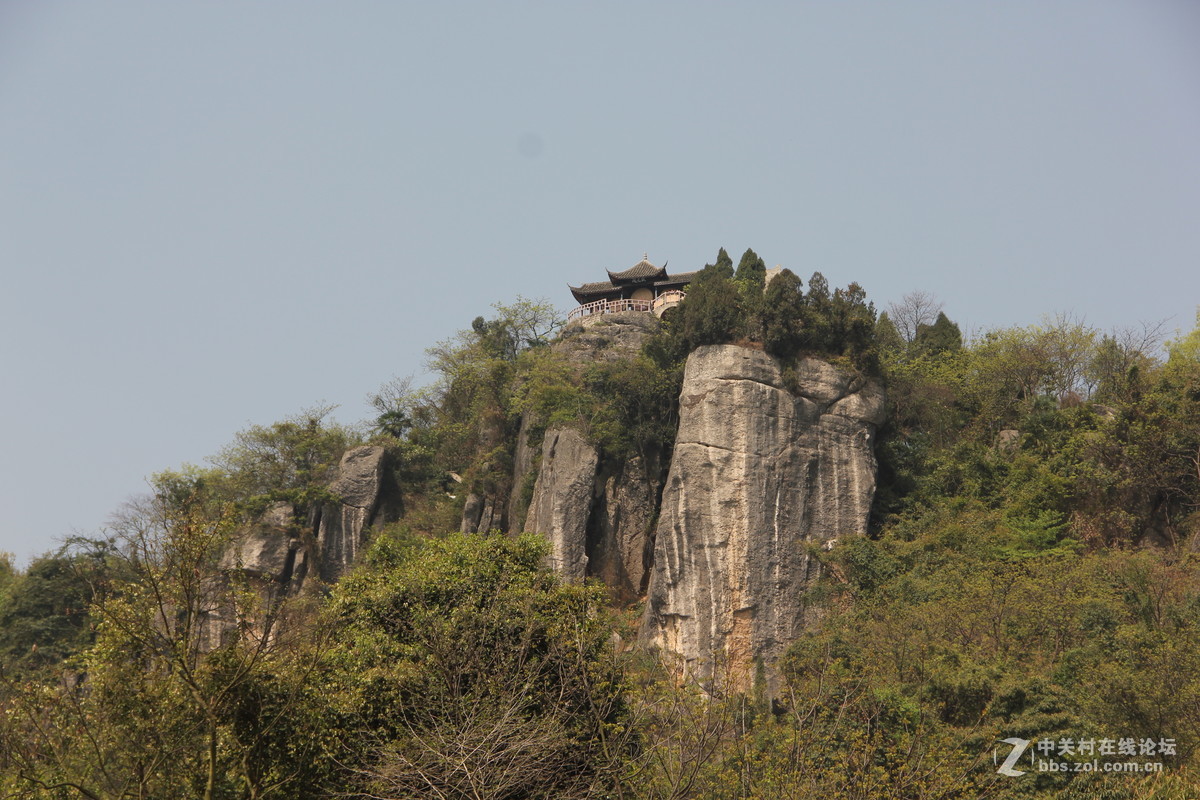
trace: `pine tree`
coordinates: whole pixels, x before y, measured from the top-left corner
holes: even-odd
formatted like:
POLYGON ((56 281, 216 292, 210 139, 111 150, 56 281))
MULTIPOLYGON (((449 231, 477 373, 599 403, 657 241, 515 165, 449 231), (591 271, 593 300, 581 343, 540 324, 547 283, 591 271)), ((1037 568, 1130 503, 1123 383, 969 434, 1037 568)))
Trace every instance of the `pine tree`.
POLYGON ((766 267, 764 261, 751 249, 747 249, 741 258, 734 278, 740 282, 744 281, 754 286, 761 292, 765 284, 766 267))
POLYGON ((875 329, 875 337, 881 352, 904 352, 905 344, 898 330, 886 311, 879 314, 875 329))
POLYGON ((946 352, 956 352, 962 349, 962 336, 959 327, 948 318, 943 312, 939 312, 935 322, 931 325, 919 325, 913 343, 916 352, 934 354, 946 352))
POLYGON ((719 250, 715 264, 706 264, 704 270, 698 275, 694 281, 703 279, 705 277, 710 277, 719 275, 728 278, 734 278, 733 261, 726 251, 722 246, 719 250))
POLYGON ((785 269, 767 287, 762 312, 764 349, 772 355, 785 359, 795 355, 804 345, 805 298, 803 294, 801 281, 791 270, 785 269))

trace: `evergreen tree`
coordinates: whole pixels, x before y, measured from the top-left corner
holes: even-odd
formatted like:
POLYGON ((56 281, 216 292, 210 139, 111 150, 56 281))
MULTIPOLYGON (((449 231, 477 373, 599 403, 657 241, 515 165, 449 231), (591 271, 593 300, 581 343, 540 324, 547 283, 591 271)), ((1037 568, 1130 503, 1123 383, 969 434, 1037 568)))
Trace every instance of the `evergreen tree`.
POLYGON ((86 552, 72 553, 64 551, 36 559, 23 573, 13 575, 0 592, 0 670, 11 674, 54 665, 88 645, 93 638, 92 621, 87 612, 92 595, 92 585, 104 582, 109 571, 105 551, 100 547, 86 552))
POLYGON ((747 315, 744 303, 732 278, 725 275, 719 266, 708 266, 688 289, 686 301, 682 305, 683 316, 682 335, 689 351, 702 345, 728 343, 743 335, 747 325, 747 315))
POLYGON ((728 278, 734 278, 733 261, 726 251, 722 246, 719 250, 715 264, 706 264, 705 267, 697 277, 692 281, 700 280, 704 277, 721 276, 728 278))
POLYGON ((763 260, 751 249, 747 249, 741 259, 734 280, 740 294, 745 311, 746 321, 744 334, 747 338, 758 341, 762 339, 762 320, 766 268, 763 260))
POLYGON ((802 348, 804 341, 805 300, 801 281, 791 270, 785 269, 767 287, 762 311, 764 348, 770 354, 780 358, 791 358, 802 348))
POLYGON ((828 283, 820 271, 813 273, 808 283, 808 302, 805 307, 804 318, 804 348, 825 352, 840 350, 835 338, 831 316, 831 301, 828 283))
POLYGON ((866 301, 866 293, 858 283, 852 281, 846 288, 835 290, 830 307, 831 333, 830 352, 848 355, 860 367, 871 365, 872 370, 877 356, 874 333, 876 323, 874 306, 866 301))
POLYGON ((741 258, 735 276, 739 282, 743 281, 756 287, 760 293, 764 289, 766 269, 765 262, 751 249, 747 249, 741 258))
POLYGON ((886 311, 880 313, 875 328, 875 338, 881 352, 899 353, 904 351, 905 344, 898 330, 886 311))
POLYGON ((957 352, 962 349, 962 335, 958 326, 947 317, 943 312, 939 312, 935 322, 931 325, 920 324, 917 328, 917 332, 913 342, 914 348, 918 353, 936 354, 946 352, 957 352))
POLYGON ((830 297, 828 282, 821 272, 817 271, 810 277, 808 294, 812 304, 819 307, 822 307, 828 304, 830 297))

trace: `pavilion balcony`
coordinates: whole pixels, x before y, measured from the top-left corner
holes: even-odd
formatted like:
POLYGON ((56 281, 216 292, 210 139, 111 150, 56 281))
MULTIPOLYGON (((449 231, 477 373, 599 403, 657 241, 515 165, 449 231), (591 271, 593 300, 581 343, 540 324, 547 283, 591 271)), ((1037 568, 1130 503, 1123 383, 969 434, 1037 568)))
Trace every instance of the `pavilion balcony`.
POLYGON ((652 300, 638 299, 612 299, 600 300, 580 305, 568 314, 567 322, 589 320, 600 315, 629 312, 640 312, 653 313, 659 317, 666 309, 679 303, 685 297, 684 292, 670 289, 652 300))

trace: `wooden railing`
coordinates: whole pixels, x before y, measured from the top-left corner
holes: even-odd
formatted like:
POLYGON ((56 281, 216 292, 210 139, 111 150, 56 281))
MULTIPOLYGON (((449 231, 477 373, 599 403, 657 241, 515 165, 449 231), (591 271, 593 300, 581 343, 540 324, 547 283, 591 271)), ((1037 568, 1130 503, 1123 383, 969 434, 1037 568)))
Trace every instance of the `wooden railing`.
POLYGON ((651 312, 653 308, 653 300, 644 300, 622 299, 618 300, 602 300, 580 305, 569 313, 568 321, 600 314, 607 314, 631 311, 651 312))
POLYGON ((685 297, 684 292, 676 290, 669 290, 653 300, 620 299, 616 300, 600 300, 578 306, 568 314, 567 322, 597 315, 634 311, 643 312, 654 312, 679 302, 685 297))
POLYGON ((680 302, 685 298, 685 292, 678 290, 668 290, 657 297, 654 301, 654 309, 657 310, 664 307, 674 305, 680 302))

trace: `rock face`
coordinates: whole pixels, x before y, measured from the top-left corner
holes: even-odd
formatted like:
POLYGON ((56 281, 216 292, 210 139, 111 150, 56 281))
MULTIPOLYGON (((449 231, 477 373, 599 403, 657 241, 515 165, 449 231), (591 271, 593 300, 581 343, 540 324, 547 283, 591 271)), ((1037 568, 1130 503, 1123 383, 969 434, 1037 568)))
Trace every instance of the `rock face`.
POLYGON ((749 689, 760 662, 773 685, 772 664, 801 633, 810 614, 803 595, 818 573, 819 565, 809 554, 810 546, 832 547, 839 537, 864 534, 875 487, 874 434, 884 415, 884 396, 877 384, 863 382, 823 361, 804 359, 787 385, 777 361, 761 351, 730 345, 700 347, 688 358, 680 400, 680 424, 657 526, 642 637, 648 643, 680 655, 689 669, 705 674, 721 669, 740 689, 749 689))
POLYGON ((559 339, 552 347, 576 360, 609 361, 629 358, 638 352, 648 336, 659 330, 659 320, 651 314, 640 312, 624 312, 603 315, 585 325, 575 323, 565 327, 559 339))
POLYGON ((238 570, 255 580, 262 592, 295 594, 301 591, 309 576, 311 565, 315 565, 316 576, 327 582, 335 580, 347 570, 364 546, 368 527, 399 517, 399 497, 388 473, 384 448, 376 446, 361 446, 349 450, 342 456, 337 475, 328 488, 340 500, 314 508, 305 520, 299 520, 291 503, 276 503, 239 535, 221 559, 221 570, 238 570), (301 534, 307 527, 311 537, 301 534), (316 546, 305 545, 306 538, 316 546))
POLYGON ((615 599, 625 603, 633 602, 645 592, 651 555, 651 524, 654 519, 661 482, 658 464, 647 464, 638 456, 616 466, 611 473, 599 475, 597 481, 599 492, 594 501, 587 530, 587 550, 589 558, 589 574, 598 578, 609 587, 615 599))
POLYGON ((378 446, 362 446, 348 450, 341 459, 338 476, 330 485, 330 489, 341 501, 337 503, 325 504, 320 510, 316 538, 318 554, 319 574, 323 581, 334 581, 350 568, 364 544, 364 530, 382 519, 388 494, 385 490, 385 450, 378 446))
POLYGON ((508 528, 512 531, 524 530, 524 523, 528 510, 528 505, 532 498, 531 489, 537 475, 537 461, 541 449, 530 444, 531 429, 537 421, 532 414, 525 414, 522 418, 517 438, 513 460, 513 479, 508 504, 508 528))
POLYGON ((644 591, 647 574, 649 530, 657 502, 657 484, 654 469, 648 469, 640 457, 616 464, 605 464, 600 452, 573 428, 554 428, 545 433, 541 466, 522 530, 544 534, 552 545, 548 564, 567 580, 579 582, 588 576, 601 579, 619 602, 632 602, 644 591))
POLYGON ((292 504, 280 502, 273 505, 224 552, 219 565, 222 570, 239 569, 250 577, 282 584, 294 574, 300 543, 293 530, 294 512, 292 504))
MULTIPOLYGON (((465 500, 459 531, 465 533, 486 532, 493 530, 521 531, 530 529, 528 525, 530 483, 539 472, 538 465, 542 448, 530 444, 530 430, 538 426, 538 420, 527 414, 522 420, 512 453, 512 470, 508 481, 470 491, 465 500)), ((555 352, 582 366, 597 362, 625 361, 637 353, 648 336, 659 330, 659 321, 654 315, 641 312, 623 312, 588 318, 587 323, 575 322, 566 326, 559 337, 551 346, 555 352)), ((485 451, 500 446, 506 433, 492 422, 483 425, 479 433, 485 451)))
MULTIPOLYGON (((508 501, 510 529, 537 532, 547 535, 552 547, 551 563, 567 579, 577 581, 591 576, 603 580, 618 602, 633 602, 644 592, 647 572, 649 534, 663 478, 659 457, 620 459, 599 451, 576 431, 565 428, 547 429, 540 448, 530 445, 530 429, 535 421, 526 417, 523 421, 514 456, 513 489, 508 501), (527 510, 524 499, 530 478, 537 475, 527 510)), ((611 314, 567 327, 553 348, 578 365, 628 360, 637 354, 648 337, 659 330, 660 321, 650 313, 631 312, 611 314)))
POLYGON ((551 543, 550 565, 567 580, 582 581, 587 575, 588 558, 586 548, 588 522, 591 512, 599 453, 576 431, 569 428, 556 428, 546 432, 543 447, 542 463, 524 525, 526 531, 544 533, 551 543))

